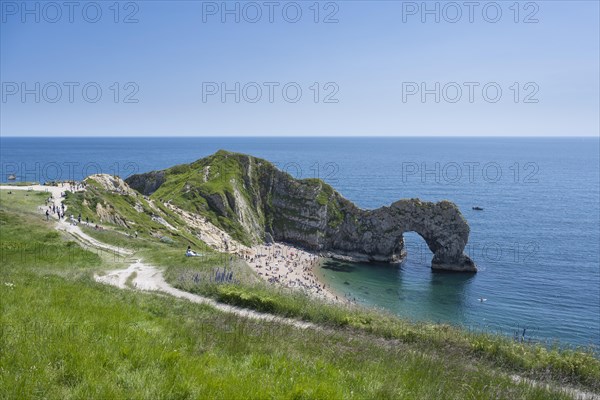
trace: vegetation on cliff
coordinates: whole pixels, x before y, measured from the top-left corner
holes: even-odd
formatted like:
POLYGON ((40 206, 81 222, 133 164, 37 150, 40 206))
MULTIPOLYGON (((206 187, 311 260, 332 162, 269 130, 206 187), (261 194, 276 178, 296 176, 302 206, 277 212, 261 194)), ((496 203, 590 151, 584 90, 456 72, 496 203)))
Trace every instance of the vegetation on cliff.
POLYGON ((214 154, 190 164, 176 166, 163 171, 133 176, 127 179, 128 185, 157 201, 171 203, 184 210, 205 216, 216 226, 228 232, 233 238, 246 245, 256 244, 263 241, 266 233, 270 234, 288 228, 310 231, 311 227, 305 227, 300 220, 303 217, 310 218, 308 211, 309 204, 304 204, 305 200, 315 197, 319 207, 323 208, 325 217, 331 225, 339 224, 341 216, 333 188, 321 181, 315 179, 295 180, 289 175, 278 170, 268 161, 241 154, 221 150, 214 154), (281 181, 288 186, 289 191, 274 190, 274 186, 281 181), (152 180, 154 184, 148 185, 148 180, 152 180), (159 182, 155 181, 157 176, 161 177, 159 182))
MULTIPOLYGON (((124 261, 82 247, 53 229, 35 209, 44 201, 45 194, 14 193, 9 197, 0 191, 0 247, 2 251, 0 335, 0 397, 15 398, 265 398, 410 398, 429 399, 448 398, 553 399, 570 398, 552 388, 511 381, 509 374, 516 372, 548 382, 573 382, 591 390, 599 390, 600 362, 589 353, 542 348, 491 335, 480 335, 444 325, 410 323, 369 310, 340 307, 266 287, 256 287, 251 275, 239 275, 237 284, 208 284, 218 300, 300 317, 322 323, 329 331, 302 330, 272 322, 248 320, 180 299, 136 291, 125 291, 93 282, 92 272, 112 268, 124 261)), ((172 245, 150 235, 125 236, 122 226, 109 221, 103 231, 90 230, 98 239, 141 250, 139 254, 155 264, 168 267, 167 273, 191 290, 204 290, 194 282, 195 275, 208 276, 228 258, 212 252, 201 258, 185 258, 181 249, 188 240, 183 236, 174 236, 172 245)), ((116 213, 136 212, 129 201, 115 205, 116 213)), ((105 193, 98 191, 99 201, 106 201, 105 193)))

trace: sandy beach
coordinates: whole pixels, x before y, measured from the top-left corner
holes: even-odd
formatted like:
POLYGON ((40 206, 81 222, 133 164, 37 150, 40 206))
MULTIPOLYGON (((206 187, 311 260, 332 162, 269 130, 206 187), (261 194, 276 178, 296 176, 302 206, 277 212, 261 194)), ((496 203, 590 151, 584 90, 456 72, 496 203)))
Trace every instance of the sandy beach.
POLYGON ((275 243, 271 245, 260 245, 254 246, 240 255, 255 272, 262 278, 270 283, 297 290, 301 290, 315 297, 334 302, 344 302, 344 299, 340 298, 327 289, 327 287, 318 280, 313 271, 313 268, 317 267, 320 261, 320 257, 314 254, 290 245, 279 243, 275 243))

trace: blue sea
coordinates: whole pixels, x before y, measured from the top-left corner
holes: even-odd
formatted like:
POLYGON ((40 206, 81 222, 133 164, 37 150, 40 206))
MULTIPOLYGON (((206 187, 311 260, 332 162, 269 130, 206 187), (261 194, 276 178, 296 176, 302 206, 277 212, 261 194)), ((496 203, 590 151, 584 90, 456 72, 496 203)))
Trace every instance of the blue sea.
POLYGON ((15 175, 19 180, 40 181, 59 179, 80 179, 86 175, 101 172, 126 176, 195 161, 220 149, 247 153, 270 160, 297 178, 319 177, 325 180, 358 206, 369 209, 385 206, 401 198, 418 198, 431 201, 447 199, 457 204, 470 224, 471 232, 467 252, 480 268, 476 275, 433 273, 430 269, 431 254, 422 239, 415 233, 406 234, 408 258, 401 266, 352 264, 325 262, 317 272, 340 296, 349 296, 364 305, 386 309, 409 319, 446 322, 472 329, 492 331, 548 342, 558 341, 568 345, 600 345, 600 160, 600 142, 596 138, 0 138, 1 178, 5 183, 9 175, 15 175))

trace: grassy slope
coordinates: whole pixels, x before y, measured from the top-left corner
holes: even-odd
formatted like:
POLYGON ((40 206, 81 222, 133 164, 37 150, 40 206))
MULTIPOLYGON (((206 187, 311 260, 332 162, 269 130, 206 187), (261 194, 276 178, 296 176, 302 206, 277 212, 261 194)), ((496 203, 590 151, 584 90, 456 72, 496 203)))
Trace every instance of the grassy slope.
MULTIPOLYGON (((516 372, 539 379, 551 378, 558 381, 578 384, 599 391, 600 373, 600 361, 588 352, 580 351, 564 351, 514 342, 510 339, 499 336, 468 332, 445 325, 409 323, 394 316, 358 307, 345 307, 323 304, 304 295, 274 288, 256 277, 241 261, 229 262, 230 256, 217 254, 204 248, 205 258, 186 258, 183 254, 189 240, 183 236, 173 236, 173 243, 163 243, 154 238, 141 236, 137 239, 110 231, 98 232, 91 229, 87 232, 105 242, 138 250, 138 255, 155 265, 166 267, 166 277, 173 285, 185 290, 213 297, 223 302, 310 321, 356 332, 366 332, 382 338, 399 340, 423 351, 443 352, 445 358, 464 357, 467 363, 473 359, 499 366, 510 372, 516 372), (216 269, 224 266, 234 272, 235 284, 216 284, 210 280, 216 269)), ((124 215, 139 214, 135 211, 122 206, 116 206, 124 215)))
POLYGON ((542 345, 515 342, 509 338, 494 334, 470 331, 444 324, 408 322, 388 313, 358 306, 326 304, 301 293, 277 288, 262 281, 247 279, 238 272, 243 268, 234 263, 232 269, 237 280, 234 284, 216 284, 208 279, 215 269, 215 262, 211 260, 193 260, 194 266, 171 263, 163 263, 167 268, 166 278, 172 285, 190 292, 209 296, 226 303, 313 322, 337 329, 342 329, 359 334, 367 333, 379 338, 395 340, 425 352, 440 352, 449 358, 462 358, 466 364, 475 361, 499 367, 510 373, 517 373, 541 380, 548 379, 582 385, 592 390, 600 391, 600 360, 588 349, 571 349, 549 348, 542 345))
MULTIPOLYGON (((151 197, 157 200, 169 201, 185 210, 206 216, 213 224, 225 230, 242 243, 249 245, 251 241, 241 224, 234 217, 236 212, 228 205, 227 194, 231 195, 234 189, 232 183, 232 179, 239 183, 243 182, 243 171, 240 163, 227 152, 220 151, 211 156, 197 161, 191 164, 175 166, 166 171, 166 180, 151 197), (206 198, 210 196, 221 197, 225 212, 232 217, 226 218, 208 205, 206 198), (205 170, 209 166, 207 181, 204 180, 205 170)), ((242 195, 248 195, 242 190, 242 195)))
MULTIPOLYGON (((179 165, 166 170, 166 180, 151 197, 157 200, 169 201, 185 210, 206 216, 213 224, 228 232, 232 237, 249 246, 252 242, 248 234, 238 220, 235 211, 231 208, 228 198, 233 198, 234 189, 247 200, 248 204, 254 204, 253 196, 259 196, 250 192, 270 180, 269 176, 275 171, 275 166, 266 160, 253 158, 243 154, 220 150, 214 154, 190 164, 179 165), (212 207, 206 199, 211 197, 221 198, 226 217, 212 207), (251 163, 252 174, 248 177, 244 165, 251 163), (253 180, 246 186, 245 181, 249 179, 253 180), (205 177, 206 167, 210 167, 205 177)), ((318 192, 317 201, 320 205, 329 205, 333 227, 342 222, 343 215, 341 212, 332 187, 319 179, 311 179, 295 180, 289 175, 289 180, 299 186, 303 186, 305 191, 310 192, 314 190, 318 192)), ((263 210, 254 210, 258 221, 265 226, 273 223, 271 214, 263 215, 263 210)), ((279 220, 274 223, 285 224, 291 221, 279 220)), ((289 197, 289 202, 299 201, 293 197, 289 197)), ((268 203, 269 199, 262 199, 268 203)))
POLYGON ((96 233, 101 236, 101 240, 120 246, 131 245, 132 247, 147 246, 155 242, 157 238, 162 238, 169 243, 179 243, 203 248, 205 244, 189 232, 182 229, 175 231, 169 230, 163 225, 153 220, 151 216, 158 216, 174 226, 182 226, 183 222, 165 207, 160 204, 156 203, 158 211, 152 208, 142 196, 137 196, 135 199, 129 196, 107 192, 95 186, 93 181, 88 180, 88 189, 84 192, 68 193, 64 203, 69 207, 69 213, 77 215, 81 212, 83 222, 88 218, 95 223, 99 223, 99 219, 96 213, 96 205, 101 204, 104 208, 108 208, 127 222, 129 226, 113 225, 104 223, 100 225, 109 225, 112 230, 122 232, 122 236, 108 234, 103 236, 100 232, 96 233), (138 233, 140 241, 133 241, 127 240, 128 236, 133 236, 134 232, 138 233), (137 211, 134 207, 138 202, 143 211, 137 211))
POLYGON ((281 325, 250 321, 223 314, 207 307, 162 296, 122 290, 98 284, 91 279, 91 271, 99 267, 115 267, 110 262, 63 239, 33 210, 44 197, 21 192, 8 196, 0 192, 0 239, 2 266, 0 273, 0 398, 153 398, 177 399, 205 397, 214 398, 441 398, 524 398, 533 399, 560 398, 554 393, 514 384, 507 378, 500 377, 485 365, 465 364, 464 359, 433 352, 423 354, 403 344, 383 344, 373 338, 341 332, 333 334, 299 330, 281 325))

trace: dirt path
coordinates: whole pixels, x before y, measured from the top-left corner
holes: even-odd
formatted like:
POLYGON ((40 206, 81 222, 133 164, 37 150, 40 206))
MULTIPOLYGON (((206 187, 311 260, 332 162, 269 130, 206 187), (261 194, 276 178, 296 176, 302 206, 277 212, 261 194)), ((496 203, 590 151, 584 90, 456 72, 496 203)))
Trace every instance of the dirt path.
MULTIPOLYGON (((223 312, 233 314, 245 318, 279 323, 289 325, 301 329, 313 329, 321 331, 333 331, 333 329, 325 327, 308 322, 292 319, 232 306, 218 302, 210 298, 186 292, 170 286, 165 280, 161 271, 138 260, 125 269, 111 271, 104 275, 95 275, 94 277, 97 282, 108 284, 124 289, 135 289, 154 292, 159 292, 200 304, 207 304, 223 312)), ((515 375, 509 375, 510 379, 516 384, 525 383, 533 387, 543 388, 552 391, 560 391, 577 400, 600 400, 600 395, 568 387, 556 387, 552 385, 515 375)))
MULTIPOLYGON (((144 264, 139 258, 127 268, 111 271, 104 275, 94 275, 95 280, 99 282, 112 285, 124 289, 129 289, 128 284, 139 290, 160 292, 196 303, 209 305, 221 311, 252 319, 270 321, 286 324, 302 329, 312 328, 317 329, 323 329, 314 324, 307 322, 254 311, 217 302, 213 299, 180 290, 169 285, 165 280, 161 270, 149 265, 144 264)), ((56 229, 70 234, 81 243, 98 249, 113 252, 122 256, 128 256, 134 254, 130 250, 103 243, 83 232, 79 226, 71 224, 67 219, 56 220, 56 229)), ((55 205, 60 207, 64 198, 60 195, 68 188, 62 187, 38 185, 26 186, 20 186, 0 185, 0 190, 35 191, 39 191, 51 194, 55 205)))
MULTIPOLYGON (((60 231, 66 232, 85 245, 113 253, 120 256, 128 256, 134 254, 130 250, 115 246, 110 245, 99 241, 82 231, 80 226, 70 223, 68 218, 67 207, 65 207, 65 218, 58 220, 51 214, 51 218, 57 222, 55 228, 60 231)), ((48 186, 41 185, 21 186, 0 185, 0 190, 31 191, 38 191, 47 193, 52 196, 53 203, 58 207, 62 206, 63 200, 62 193, 70 188, 66 187, 48 186)), ((43 214, 48 206, 43 206, 43 214)))
POLYGON ((65 232, 69 234, 79 241, 88 246, 98 249, 110 252, 120 256, 128 256, 135 253, 131 250, 120 247, 114 246, 101 242, 87 234, 83 232, 79 226, 70 224, 63 220, 62 220, 57 223, 56 229, 65 232))
MULTIPOLYGON (((110 271, 103 275, 95 274, 94 279, 100 283, 112 285, 122 289, 135 289, 152 292, 159 292, 196 303, 209 305, 220 311, 236 315, 240 317, 285 324, 301 329, 313 329, 327 332, 331 329, 315 324, 295 319, 282 317, 276 315, 258 312, 253 310, 233 306, 218 302, 210 298, 186 292, 171 286, 167 283, 160 269, 143 263, 139 258, 127 268, 110 271)), ((509 375, 510 379, 516 384, 525 383, 533 387, 539 387, 563 393, 577 400, 600 400, 600 395, 570 387, 560 387, 522 377, 518 375, 509 375)), ((100 249, 113 251, 121 255, 130 255, 134 253, 129 250, 115 247, 101 242, 84 233, 78 226, 70 224, 65 220, 59 220, 56 229, 65 231, 75 237, 81 242, 100 249)), ((64 188, 36 185, 23 187, 17 186, 4 186, 0 185, 0 189, 15 190, 32 190, 53 193, 54 201, 58 207, 62 202, 61 194, 64 188)))
POLYGON ((195 303, 209 305, 223 312, 234 314, 241 317, 276 322, 293 326, 302 329, 312 328, 313 329, 325 329, 317 325, 307 322, 264 313, 220 303, 210 298, 194 294, 180 290, 169 285, 165 280, 161 270, 149 265, 144 264, 141 260, 138 260, 125 269, 110 271, 105 275, 94 275, 95 280, 102 283, 109 284, 124 289, 128 289, 128 283, 132 287, 140 290, 161 292, 179 298, 188 300, 195 303))

